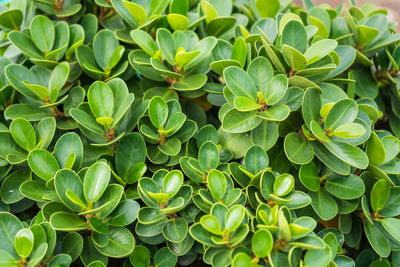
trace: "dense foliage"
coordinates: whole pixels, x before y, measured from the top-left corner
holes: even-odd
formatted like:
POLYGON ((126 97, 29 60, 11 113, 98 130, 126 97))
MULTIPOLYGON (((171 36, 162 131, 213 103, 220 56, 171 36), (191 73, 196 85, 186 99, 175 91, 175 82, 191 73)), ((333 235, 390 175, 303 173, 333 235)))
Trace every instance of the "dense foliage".
POLYGON ((368 5, 357 7, 352 1, 335 9, 306 0, 303 7, 296 6, 289 0, 12 0, 9 4, 0 6, 1 47, 0 68, 0 211, 0 267, 67 266, 201 266, 205 265, 242 267, 261 266, 400 266, 400 261, 400 65, 400 36, 387 18, 387 11, 368 5))

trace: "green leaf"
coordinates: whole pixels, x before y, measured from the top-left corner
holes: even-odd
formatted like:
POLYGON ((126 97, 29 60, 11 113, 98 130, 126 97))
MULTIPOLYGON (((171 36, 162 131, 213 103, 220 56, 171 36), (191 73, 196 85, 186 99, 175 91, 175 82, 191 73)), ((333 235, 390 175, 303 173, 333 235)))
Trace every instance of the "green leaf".
POLYGON ((346 123, 339 126, 333 131, 332 135, 343 138, 356 138, 364 135, 366 131, 364 127, 360 124, 356 123, 346 123))
POLYGON ((256 145, 255 145, 250 148, 247 151, 244 158, 244 164, 246 168, 246 170, 253 174, 256 174, 268 168, 269 162, 269 158, 266 152, 260 147, 256 145))
POLYGON ((164 225, 163 230, 162 232, 164 236, 168 241, 177 243, 182 242, 185 238, 188 232, 188 224, 185 218, 178 218, 176 219, 170 220, 164 225))
POLYGON ((271 63, 264 57, 259 57, 261 56, 257 57, 251 61, 248 67, 248 73, 250 76, 256 87, 258 92, 264 92, 266 87, 270 81, 273 77, 273 69, 271 63))
POLYGON ((219 164, 220 157, 220 153, 218 148, 216 144, 210 141, 209 141, 205 143, 200 147, 198 157, 201 169, 205 172, 207 172, 212 169, 216 169, 219 164))
POLYGON ((167 247, 163 247, 156 252, 154 256, 154 261, 155 267, 170 266, 176 266, 178 259, 178 257, 171 252, 167 247))
POLYGON ((255 6, 258 12, 261 16, 262 17, 275 17, 275 16, 278 12, 280 8, 280 1, 278 0, 267 0, 269 1, 261 0, 256 0, 255 2, 255 6))
POLYGON ((0 264, 3 266, 7 267, 11 267, 18 266, 17 264, 17 260, 10 254, 6 251, 2 250, 0 250, 0 264))
POLYGON ((222 123, 222 128, 226 131, 232 133, 243 133, 251 130, 258 126, 261 123, 262 119, 256 116, 254 112, 241 112, 234 109, 228 111, 223 118, 222 123))
POLYGON ((292 132, 288 134, 285 138, 284 143, 284 150, 286 155, 290 161, 296 164, 300 164, 301 165, 309 163, 313 158, 314 156, 314 151, 311 145, 307 142, 305 138, 297 133, 292 132))
POLYGON ((158 149, 163 153, 170 156, 175 156, 180 152, 181 148, 181 141, 177 138, 167 138, 166 142, 158 146, 158 149))
POLYGON ((299 176, 301 183, 308 189, 314 192, 316 192, 320 190, 320 183, 321 183, 319 175, 319 171, 317 167, 314 162, 310 162, 310 163, 303 165, 300 167, 299 176))
POLYGON ((57 255, 52 258, 51 259, 48 264, 49 267, 53 267, 57 266, 64 267, 64 266, 66 267, 70 265, 71 263, 71 257, 68 255, 64 254, 61 254, 57 255))
POLYGON ((45 16, 41 15, 37 15, 39 16, 36 16, 32 19, 30 31, 31 31, 31 36, 33 41, 36 45, 43 53, 47 53, 51 51, 52 50, 55 39, 55 28, 53 23, 50 19, 45 16))
POLYGON ((168 194, 170 198, 171 198, 177 194, 181 187, 183 182, 183 173, 178 170, 174 170, 170 172, 164 177, 162 184, 162 188, 163 192, 168 194))
POLYGON ((287 63, 293 70, 298 71, 303 70, 307 65, 307 60, 303 54, 296 49, 284 44, 282 47, 282 51, 285 59, 287 63))
POLYGON ((330 53, 337 47, 338 43, 336 40, 329 39, 326 39, 318 41, 309 47, 304 54, 307 59, 308 64, 311 64, 317 61, 330 53))
POLYGON ((276 179, 273 186, 273 190, 274 194, 281 197, 286 195, 293 189, 294 185, 294 179, 292 175, 288 174, 280 174, 276 179))
POLYGON ((135 246, 134 251, 129 256, 130 263, 135 267, 147 267, 150 263, 150 253, 149 251, 146 247, 142 245, 137 245, 139 246, 135 246))
POLYGON ((117 40, 112 31, 104 29, 98 32, 94 38, 93 43, 93 53, 97 63, 105 72, 109 72, 118 62, 121 57, 124 50, 123 47, 120 49, 118 40, 117 40))
POLYGON ((138 168, 141 163, 145 162, 146 156, 146 145, 142 137, 139 133, 133 133, 126 135, 119 141, 116 149, 115 160, 116 168, 119 176, 124 179, 129 183, 134 183, 140 178, 138 168))
POLYGON ((89 228, 89 224, 86 223, 83 219, 76 215, 71 213, 65 212, 55 212, 50 218, 50 222, 52 227, 57 230, 70 232, 71 231, 78 231, 85 230, 89 228))
POLYGON ((73 262, 74 261, 80 256, 83 246, 83 239, 81 235, 77 233, 73 232, 69 232, 63 239, 61 245, 61 252, 70 256, 73 262))
POLYGON ((106 163, 102 162, 97 162, 90 167, 87 171, 84 178, 83 183, 83 193, 87 202, 92 203, 96 202, 102 195, 106 189, 109 182, 111 173, 109 167, 106 163))
POLYGON ((335 176, 332 178, 330 178, 326 181, 325 188, 329 193, 338 198, 343 199, 355 199, 360 197, 364 194, 365 190, 364 183, 360 177, 353 174, 346 177, 340 176, 335 176))
POLYGON ((188 27, 190 23, 189 19, 185 16, 180 14, 168 14, 167 16, 167 20, 169 24, 174 31, 180 30, 184 30, 188 27))
POLYGON ((24 16, 21 10, 17 9, 11 9, 14 7, 9 7, 11 8, 0 13, 0 25, 4 28, 19 30, 19 28, 23 20, 23 16, 24 16))
POLYGON ((28 151, 30 151, 35 148, 36 144, 36 133, 34 129, 30 123, 26 120, 21 118, 14 119, 10 126, 10 131, 16 143, 24 149, 28 151))
POLYGON ((193 91, 199 89, 205 85, 207 81, 207 76, 203 74, 194 74, 196 75, 185 76, 182 78, 177 82, 172 85, 172 88, 178 91, 193 91))
POLYGON ((148 54, 151 56, 153 56, 156 54, 157 50, 155 43, 152 37, 146 32, 142 30, 137 30, 139 29, 135 30, 131 30, 130 34, 132 38, 136 43, 138 45, 148 54))
POLYGON ((135 246, 135 242, 134 238, 132 234, 127 228, 121 227, 109 226, 109 230, 107 235, 109 240, 107 244, 103 247, 97 246, 95 243, 96 249, 104 255, 111 257, 119 258, 124 257, 128 255, 133 251, 135 246))
POLYGON ((268 108, 267 110, 258 112, 257 113, 256 115, 260 118, 271 121, 282 121, 286 119, 289 115, 290 113, 290 109, 287 105, 283 104, 278 104, 268 108))
POLYGON ((379 33, 379 30, 375 28, 370 27, 365 25, 358 25, 357 28, 359 42, 364 45, 368 45, 379 33))
POLYGON ((243 206, 239 205, 235 205, 229 209, 225 217, 225 229, 226 229, 231 232, 235 231, 241 224, 244 218, 245 218, 246 212, 243 206))
POLYGON ((288 87, 288 80, 286 76, 282 74, 279 74, 275 76, 270 80, 266 89, 263 93, 264 93, 264 97, 266 104, 270 105, 274 105, 282 99, 286 92, 288 87))
POLYGON ((88 102, 91 110, 97 122, 103 125, 108 128, 111 124, 113 119, 112 120, 114 105, 114 96, 112 91, 110 87, 105 83, 100 81, 95 81, 90 87, 88 91, 88 102), (100 119, 106 119, 110 118, 111 122, 104 123, 100 123, 100 119))
POLYGON ((170 65, 174 66, 176 64, 175 59, 175 57, 177 49, 175 41, 172 35, 168 30, 164 28, 159 28, 161 29, 158 29, 156 34, 157 36, 156 40, 157 40, 158 45, 161 50, 163 55, 166 59, 170 65))
POLYGON ((15 203, 23 199, 24 197, 20 191, 20 186, 25 182, 30 180, 31 178, 31 172, 28 168, 25 168, 14 171, 4 179, 1 185, 0 194, 3 202, 7 204, 10 204, 15 203))
POLYGON ((115 226, 124 226, 128 225, 134 221, 136 220, 138 212, 140 208, 140 207, 139 203, 134 200, 130 199, 128 199, 120 202, 113 212, 110 215, 111 219, 109 220, 109 224, 115 226))
POLYGON ((328 130, 329 129, 335 129, 340 126, 348 123, 352 123, 356 117, 358 113, 358 108, 357 104, 354 100, 350 99, 344 99, 339 101, 338 101, 330 110, 324 122, 324 129, 328 130))
MULTIPOLYGON (((49 88, 52 94, 55 89, 57 92, 62 90, 68 78, 70 70, 70 65, 66 62, 62 62, 57 65, 52 72, 50 77, 49 84, 49 88)), ((58 98, 58 93, 57 96, 58 98)))
POLYGON ((400 221, 399 219, 391 218, 384 218, 382 221, 382 225, 385 230, 395 239, 398 241, 400 240, 400 231, 399 233, 400 225, 400 221))
POLYGON ((73 202, 67 195, 67 190, 73 192, 80 200, 84 200, 83 189, 83 185, 81 179, 74 171, 64 169, 57 172, 54 182, 56 192, 61 201, 70 209, 74 211, 79 212, 83 210, 83 207, 73 202))
POLYGON ((242 69, 238 67, 234 66, 230 66, 224 70, 224 74, 223 74, 225 81, 227 85, 231 91, 235 96, 242 96, 250 98, 256 101, 257 99, 257 91, 256 87, 249 74, 242 69))
POLYGON ((200 219, 200 223, 202 227, 211 233, 216 235, 220 235, 221 233, 221 226, 219 221, 215 216, 207 214, 207 215, 202 216, 200 219))
POLYGON ((288 22, 287 22, 284 27, 282 33, 282 47, 286 46, 291 48, 302 54, 305 52, 308 46, 307 39, 307 34, 305 28, 302 23, 296 20, 292 20, 288 22))
POLYGON ((336 216, 337 212, 338 212, 338 208, 337 204, 335 200, 326 190, 322 188, 322 189, 316 192, 309 192, 309 196, 311 197, 312 203, 311 201, 311 206, 321 219, 325 220, 329 220, 336 216))
POLYGON ((329 142, 331 141, 328 136, 327 136, 325 132, 317 122, 313 120, 310 124, 310 129, 312 133, 319 141, 324 142, 329 142))
POLYGON ((15 236, 15 241, 14 246, 17 253, 21 258, 28 258, 32 251, 34 242, 34 237, 32 231, 29 229, 25 228, 18 231, 15 236))
POLYGON ((367 156, 364 151, 357 147, 343 142, 335 141, 331 141, 333 142, 325 142, 324 145, 330 152, 343 161, 357 168, 361 169, 365 169, 368 167, 369 161, 367 156))
POLYGON ((386 155, 385 146, 384 148, 383 144, 376 133, 371 131, 371 135, 368 141, 367 140, 366 152, 368 156, 371 165, 379 166, 380 165, 384 162, 386 155))
POLYGON ((376 212, 383 208, 388 200, 390 195, 390 185, 388 181, 384 179, 381 179, 375 183, 371 191, 370 200, 371 208, 376 212))
POLYGON ((238 110, 244 112, 256 110, 262 107, 263 106, 259 104, 249 97, 239 96, 234 99, 234 107, 238 110))
POLYGON ((48 244, 46 243, 42 243, 32 254, 32 256, 31 256, 28 264, 27 267, 33 267, 38 265, 42 260, 45 255, 47 250, 48 250, 48 244))
POLYGON ((389 243, 386 238, 382 231, 377 227, 376 227, 368 222, 365 222, 364 226, 364 230, 368 240, 375 252, 382 257, 388 257, 390 253, 391 249, 389 243))
POLYGON ((321 98, 320 93, 317 89, 313 88, 308 88, 310 89, 307 89, 303 97, 302 106, 302 113, 305 124, 309 127, 312 120, 317 121, 319 121, 320 117, 321 102, 321 98))
POLYGON ((178 49, 176 56, 175 54, 175 59, 178 66, 185 68, 187 64, 197 57, 200 53, 200 50, 187 52, 178 49))
POLYGON ((252 238, 252 249, 255 255, 260 258, 264 258, 268 256, 272 250, 273 246, 273 238, 271 234, 268 230, 264 229, 259 229, 261 230, 256 231, 252 238))
POLYGON ((28 162, 29 166, 34 173, 39 177, 44 180, 47 181, 53 178, 58 170, 60 169, 59 165, 56 159, 52 154, 45 150, 40 149, 36 149, 36 150, 31 151, 28 156, 28 162))
POLYGON ((168 106, 166 102, 165 102, 163 98, 156 96, 150 100, 148 111, 150 119, 155 128, 161 128, 166 123, 168 116, 168 106))
MULTIPOLYGON (((233 45, 232 50, 231 59, 234 60, 238 61, 241 67, 244 67, 246 60, 246 53, 247 55, 246 47, 246 43, 244 38, 242 37, 237 37, 233 45)), ((249 73, 251 76, 250 72, 249 70, 249 73)))
POLYGON ((224 174, 221 172, 215 169, 214 169, 210 171, 209 172, 207 176, 207 181, 209 189, 211 194, 217 201, 221 201, 223 198, 226 192, 227 186, 227 180, 224 174))
POLYGON ((79 169, 83 161, 83 145, 81 140, 79 136, 72 132, 65 134, 59 138, 55 145, 54 152, 55 157, 59 163, 61 168, 66 168, 70 155, 73 154, 75 158, 75 160, 72 166, 71 165, 72 169, 77 170, 79 169))

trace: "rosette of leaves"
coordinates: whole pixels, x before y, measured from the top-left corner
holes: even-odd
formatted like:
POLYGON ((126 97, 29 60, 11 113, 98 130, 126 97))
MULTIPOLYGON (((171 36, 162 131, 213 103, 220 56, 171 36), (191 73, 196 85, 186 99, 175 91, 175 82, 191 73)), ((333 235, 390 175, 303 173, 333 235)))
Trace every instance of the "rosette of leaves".
POLYGON ((182 170, 190 179, 196 183, 203 183, 207 182, 207 176, 210 171, 216 169, 221 165, 221 161, 226 161, 232 158, 232 152, 225 150, 224 151, 218 143, 218 135, 217 131, 214 127, 210 125, 206 125, 200 129, 196 136, 196 143, 198 150, 198 157, 186 156, 180 157, 180 166, 182 170))
MULTIPOLYGON (((139 204, 135 201, 131 199, 121 199, 123 195, 123 188, 121 185, 110 183, 111 172, 109 166, 104 162, 96 162, 87 169, 85 173, 77 173, 71 170, 63 169, 57 172, 54 179, 54 187, 58 197, 62 204, 58 204, 54 213, 50 216, 49 221, 53 228, 59 231, 76 232, 86 230, 89 232, 90 238, 89 242, 102 254, 109 257, 122 257, 126 256, 132 252, 134 248, 135 242, 133 235, 125 226, 131 224, 136 219, 139 208, 139 204)), ((55 202, 49 202, 48 205, 55 202)))
POLYGON ((213 57, 213 61, 210 65, 211 69, 218 74, 222 76, 224 69, 230 66, 235 66, 243 68, 245 65, 247 57, 247 49, 245 39, 242 37, 237 37, 233 45, 226 41, 222 39, 218 39, 218 41, 215 47, 212 52, 213 57))
POLYGON ((269 156, 259 145, 254 145, 246 151, 243 162, 243 165, 236 162, 230 162, 228 166, 231 174, 234 179, 240 186, 245 187, 249 185, 258 185, 260 178, 265 171, 270 170, 269 165, 269 156))
POLYGON ((249 7, 250 7, 252 12, 253 18, 257 19, 262 18, 273 18, 280 12, 284 13, 289 7, 290 3, 290 2, 286 1, 274 0, 261 1, 263 0, 253 0, 249 1, 249 7))
POLYGON ((82 7, 81 0, 42 0, 40 1, 36 1, 36 7, 45 13, 49 15, 57 16, 59 18, 71 17, 80 11, 82 7))
POLYGON ((12 164, 17 165, 25 163, 30 152, 36 149, 47 149, 51 142, 55 133, 56 123, 54 118, 49 117, 41 120, 34 129, 31 123, 24 119, 18 118, 12 121, 9 128, 0 132, 1 138, 1 158, 12 164))
MULTIPOLYGON (((122 185, 125 186, 135 184, 145 173, 147 169, 145 162, 146 158, 146 145, 144 140, 142 136, 138 133, 129 133, 119 140, 115 150, 115 161, 114 159, 115 172, 112 168, 113 177, 122 185)), ((131 189, 136 189, 136 186, 132 186, 131 189)))
POLYGON ((194 3, 189 1, 183 0, 174 0, 170 1, 169 8, 169 12, 166 16, 169 25, 174 31, 181 30, 185 30, 189 29, 194 30, 203 19, 204 21, 204 17, 200 17, 198 10, 190 10, 192 4, 194 3))
POLYGON ((251 190, 248 187, 248 194, 249 200, 255 209, 262 203, 266 203, 271 206, 277 205, 286 207, 290 209, 296 209, 303 208, 309 205, 311 202, 310 196, 301 191, 294 189, 295 181, 292 175, 288 174, 281 174, 276 176, 273 172, 269 171, 263 172, 259 181, 259 186, 260 192, 257 192, 256 189, 251 190))
MULTIPOLYGON (((13 30, 19 30, 25 27, 30 20, 32 15, 30 11, 33 9, 33 3, 27 1, 11 0, 9 3, 9 7, 6 7, 5 4, 1 4, 0 23, 1 31, 5 34, 13 30)), ((1 40, 1 46, 5 46, 9 44, 9 42, 5 40, 1 40)))
POLYGON ((15 64, 8 65, 5 70, 5 75, 12 86, 21 94, 19 103, 13 104, 7 107, 5 114, 9 119, 22 118, 31 121, 37 121, 49 117, 56 117, 58 128, 71 129, 76 128, 76 124, 72 121, 68 113, 70 108, 78 105, 83 101, 85 93, 83 88, 76 86, 71 89, 72 85, 68 83, 68 79, 70 72, 70 66, 67 62, 63 62, 56 65, 52 71, 41 66, 36 65, 29 69, 23 66, 15 64), (63 104, 63 108, 58 108, 63 104))
POLYGON ((147 149, 147 156, 152 163, 157 164, 169 163, 177 164, 180 162, 172 159, 181 152, 183 146, 195 133, 197 129, 197 125, 193 120, 188 120, 185 114, 181 110, 179 102, 175 100, 171 100, 167 102, 161 97, 155 96, 150 101, 148 108, 148 115, 141 117, 138 124, 139 129, 145 140, 151 144, 147 149))
POLYGON ((84 72, 90 77, 95 80, 102 80, 107 81, 120 75, 125 72, 129 63, 124 57, 125 47, 119 44, 118 40, 115 36, 113 32, 107 29, 103 29, 96 33, 94 37, 92 46, 84 45, 77 47, 76 52, 76 56, 79 63, 84 72))
POLYGON ((248 67, 247 72, 240 68, 235 66, 230 66, 224 70, 224 79, 227 85, 224 89, 224 95, 231 108, 225 108, 222 118, 222 127, 225 131, 235 133, 240 133, 249 131, 257 127, 263 120, 272 121, 284 121, 289 115, 291 110, 289 106, 280 102, 284 97, 288 89, 288 80, 286 76, 282 74, 274 75, 272 67, 268 60, 262 57, 258 57, 251 62, 248 67))
POLYGON ((47 17, 42 15, 38 15, 33 18, 29 29, 25 29, 20 31, 14 30, 8 34, 8 38, 32 63, 46 67, 51 68, 55 67, 59 61, 65 58, 68 60, 73 58, 76 48, 84 42, 85 34, 83 27, 77 24, 68 25, 65 21, 60 21, 55 24, 47 17))
POLYGON ((365 122, 361 119, 357 119, 358 111, 358 105, 354 100, 345 98, 335 102, 328 103, 321 107, 321 95, 317 89, 311 88, 304 93, 302 108, 302 113, 305 124, 296 132, 289 133, 285 138, 284 148, 286 155, 291 162, 302 165, 308 163, 313 159, 315 155, 329 168, 339 174, 346 175, 350 174, 350 165, 360 169, 366 169, 368 165, 369 161, 366 153, 357 146, 365 142, 369 137, 370 132, 365 129, 365 122))
MULTIPOLYGON (((229 260, 230 250, 239 244, 245 239, 249 231, 249 218, 246 209, 241 205, 235 205, 229 208, 221 203, 215 203, 212 207, 209 214, 203 215, 199 220, 190 227, 189 232, 194 239, 204 245, 209 249, 213 250, 214 257, 207 259, 212 261, 217 266, 218 260, 229 260), (218 257, 217 255, 221 253, 218 257)), ((207 249, 203 257, 207 258, 207 249)), ((222 265, 225 266, 226 262, 222 265)))
POLYGON ((386 179, 391 185, 395 185, 396 175, 398 175, 398 171, 397 167, 399 163, 397 156, 399 154, 400 144, 399 139, 386 131, 374 131, 367 142, 366 147, 366 152, 368 156, 369 160, 369 165, 368 170, 375 176, 380 179, 386 179))
POLYGON ((216 169, 212 169, 214 170, 210 170, 207 176, 207 182, 208 190, 203 188, 199 189, 193 197, 193 201, 199 209, 209 214, 211 208, 215 203, 219 203, 223 204, 227 207, 230 207, 234 205, 243 205, 246 201, 246 196, 239 188, 234 188, 234 184, 231 178, 220 171, 216 169))
POLYGON ((228 0, 223 0, 219 1, 215 0, 202 0, 199 5, 201 12, 205 18, 205 29, 208 35, 219 37, 225 39, 224 37, 231 38, 234 33, 233 29, 237 22, 242 16, 238 14, 232 14, 233 8, 233 3, 228 0))
MULTIPOLYGON (((120 17, 126 24, 126 28, 131 29, 151 27, 155 23, 163 16, 162 14, 168 6, 169 2, 168 0, 159 0, 141 1, 133 2, 121 0, 113 0, 109 1, 103 0, 96 0, 96 4, 102 7, 107 9, 112 8, 117 12, 120 17)), ((186 4, 182 2, 179 6, 186 4)))
POLYGON ((131 37, 141 49, 132 51, 129 55, 129 60, 133 68, 143 76, 156 81, 164 81, 168 83, 170 88, 183 93, 188 92, 189 97, 191 91, 197 90, 204 86, 208 80, 206 73, 208 72, 211 61, 211 53, 217 41, 216 38, 209 36, 200 40, 194 32, 190 31, 177 31, 172 34, 166 29, 162 28, 156 31, 156 43, 148 33, 142 30, 135 30, 131 32, 131 37))
POLYGON ((258 229, 254 234, 251 241, 253 256, 247 252, 238 252, 233 259, 233 266, 240 266, 240 264, 248 264, 248 266, 257 266, 256 263, 271 262, 276 265, 305 264, 312 266, 324 266, 335 259, 337 251, 338 243, 334 234, 328 233, 322 238, 314 234, 313 231, 317 224, 315 220, 310 217, 304 216, 296 218, 292 218, 288 209, 283 207, 279 209, 276 205, 272 209, 266 205, 260 205, 254 222, 258 229))
MULTIPOLYGON (((400 245, 400 238, 397 230, 400 222, 398 218, 398 209, 394 204, 399 197, 398 187, 394 187, 385 179, 375 180, 371 174, 367 174, 364 180, 368 183, 370 191, 368 195, 364 195, 361 200, 361 208, 362 212, 361 216, 365 234, 373 250, 381 257, 388 257, 392 251, 397 250, 400 245)), ((342 218, 341 228, 350 235, 358 236, 356 228, 360 226, 358 221, 357 221, 346 228, 345 223, 353 220, 349 215, 347 218, 342 218)))
POLYGON ((352 33, 351 41, 354 46, 357 47, 357 57, 356 61, 364 65, 371 65, 374 63, 368 58, 371 56, 383 47, 386 47, 400 40, 400 35, 394 32, 390 24, 387 19, 386 14, 380 10, 374 10, 374 8, 367 8, 363 10, 357 7, 353 4, 349 11, 345 10, 345 18, 351 33, 352 33))
POLYGON ((277 43, 275 47, 265 34, 261 34, 264 47, 266 53, 277 70, 281 73, 289 73, 289 84, 292 86, 298 86, 305 89, 309 87, 319 88, 317 82, 330 79, 345 71, 353 62, 355 57, 354 49, 348 46, 342 46, 338 47, 338 41, 330 39, 317 39, 309 45, 309 39, 313 36, 308 36, 310 30, 304 26, 299 16, 291 14, 286 14, 279 25, 281 34, 279 43, 277 43))
POLYGON ((131 109, 130 108, 134 100, 134 94, 129 92, 126 83, 118 78, 114 78, 106 83, 101 81, 94 82, 90 87, 87 93, 87 98, 88 102, 81 103, 78 108, 73 108, 70 110, 70 114, 79 125, 79 129, 83 133, 98 146, 106 146, 114 143, 119 139, 123 137, 126 132, 126 128, 131 126, 127 124, 122 125, 120 123, 131 109))
POLYGON ((48 222, 34 223, 30 226, 24 224, 15 216, 9 213, 1 212, 0 216, 2 223, 0 234, 1 243, 0 248, 0 255, 1 261, 4 266, 28 266, 30 267, 43 265, 52 266, 69 266, 72 261, 72 257, 77 256, 70 253, 55 253, 56 239, 56 231, 52 228, 48 222))
POLYGON ((193 240, 188 233, 188 222, 192 221, 192 216, 188 209, 193 209, 192 205, 186 209, 185 208, 190 202, 193 190, 191 186, 183 184, 183 174, 178 170, 173 170, 169 172, 165 170, 159 170, 150 178, 145 177, 140 179, 138 183, 138 192, 141 199, 146 205, 139 210, 138 217, 138 222, 136 226, 136 232, 142 241, 149 244, 159 244, 167 240, 167 244, 170 251, 175 254, 182 254, 178 251, 184 251, 184 255, 193 245, 193 240))
POLYGON ((299 177, 302 184, 309 190, 308 194, 311 199, 311 206, 321 219, 327 221, 333 218, 338 214, 347 214, 357 209, 358 203, 358 199, 364 194, 365 190, 364 182, 359 176, 352 174, 345 176, 336 174, 329 171, 323 173, 320 165, 313 162, 301 166, 299 172, 299 177))
MULTIPOLYGON (((39 146, 35 149, 30 151, 27 158, 27 161, 30 171, 23 169, 19 172, 8 176, 9 181, 2 186, 2 198, 8 202, 13 203, 20 200, 25 197, 31 200, 40 202, 59 201, 54 185, 54 179, 57 173, 60 169, 73 170, 79 171, 83 163, 83 145, 79 136, 74 133, 66 133, 56 142, 52 153, 44 149, 39 146), (15 199, 9 194, 10 190, 19 193, 15 199), (32 177, 31 172, 36 175, 32 177)), ((41 144, 50 144, 51 138, 42 138, 39 140, 44 140, 41 144)), ((49 125, 49 130, 51 129, 49 125)))

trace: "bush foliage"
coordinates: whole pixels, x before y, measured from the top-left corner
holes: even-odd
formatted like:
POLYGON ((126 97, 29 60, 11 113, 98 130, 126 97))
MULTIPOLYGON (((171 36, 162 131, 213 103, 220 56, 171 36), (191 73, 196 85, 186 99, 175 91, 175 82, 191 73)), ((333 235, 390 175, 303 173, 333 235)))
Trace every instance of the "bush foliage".
POLYGON ((307 0, 300 7, 287 0, 12 0, 9 4, 0 6, 1 47, 0 68, 0 197, 0 267, 125 266, 202 266, 206 264, 218 267, 294 266, 400 266, 400 261, 400 97, 400 36, 387 18, 387 11, 368 5, 357 7, 352 1, 335 9, 325 4, 318 6, 307 0))

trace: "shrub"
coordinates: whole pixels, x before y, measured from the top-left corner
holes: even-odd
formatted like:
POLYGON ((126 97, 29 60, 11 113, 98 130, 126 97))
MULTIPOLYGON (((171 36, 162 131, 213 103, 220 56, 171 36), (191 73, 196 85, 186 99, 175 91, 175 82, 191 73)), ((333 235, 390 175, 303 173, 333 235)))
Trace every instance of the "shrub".
POLYGON ((131 0, 12 0, 9 4, 1 6, 0 109, 0 266, 86 266, 90 267, 113 266, 234 266, 400 266, 400 248, 400 108, 400 35, 396 33, 394 22, 388 22, 386 10, 367 5, 358 8, 352 1, 335 9, 325 4, 316 6, 309 0, 304 0, 304 6, 296 6, 289 0, 131 0))

